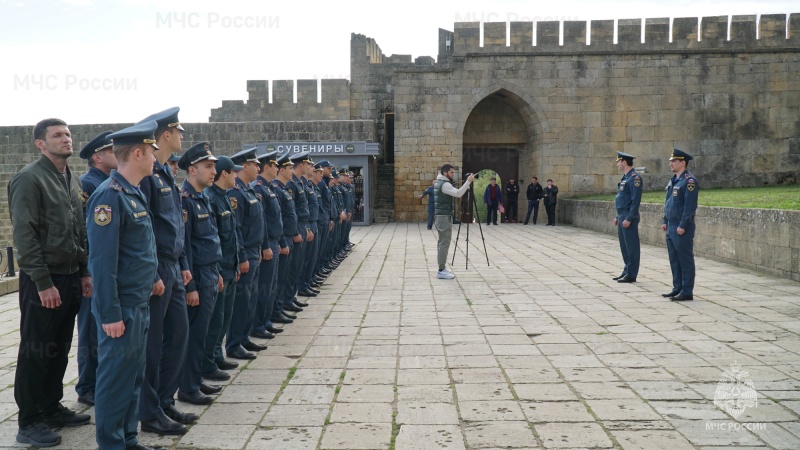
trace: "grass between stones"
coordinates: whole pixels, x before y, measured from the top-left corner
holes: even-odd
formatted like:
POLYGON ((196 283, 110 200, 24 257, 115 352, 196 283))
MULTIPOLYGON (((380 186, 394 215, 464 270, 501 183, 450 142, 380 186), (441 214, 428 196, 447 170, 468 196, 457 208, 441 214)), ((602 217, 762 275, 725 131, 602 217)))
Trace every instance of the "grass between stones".
MULTIPOLYGON (((739 208, 773 209, 790 210, 800 210, 800 185, 782 186, 772 186, 741 188, 719 189, 702 189, 702 180, 700 178, 701 188, 698 200, 700 206, 739 208)), ((664 191, 642 193, 642 203, 652 203, 663 204, 665 199, 664 191)), ((616 194, 597 195, 576 197, 575 200, 590 200, 613 201, 616 194)))

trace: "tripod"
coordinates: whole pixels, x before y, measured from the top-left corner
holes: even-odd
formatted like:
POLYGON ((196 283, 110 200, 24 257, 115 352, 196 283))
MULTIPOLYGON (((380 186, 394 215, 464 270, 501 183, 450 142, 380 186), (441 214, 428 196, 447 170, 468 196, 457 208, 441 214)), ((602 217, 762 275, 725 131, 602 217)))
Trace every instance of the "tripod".
POLYGON ((450 265, 454 265, 458 241, 462 224, 466 223, 466 252, 465 269, 468 269, 469 257, 469 226, 473 219, 473 210, 477 217, 477 221, 480 232, 487 263, 487 267, 490 266, 488 257, 488 253, 486 249, 485 240, 482 230, 480 217, 478 212, 477 205, 474 194, 474 185, 470 185, 462 201, 461 216, 457 234, 453 257, 450 265))

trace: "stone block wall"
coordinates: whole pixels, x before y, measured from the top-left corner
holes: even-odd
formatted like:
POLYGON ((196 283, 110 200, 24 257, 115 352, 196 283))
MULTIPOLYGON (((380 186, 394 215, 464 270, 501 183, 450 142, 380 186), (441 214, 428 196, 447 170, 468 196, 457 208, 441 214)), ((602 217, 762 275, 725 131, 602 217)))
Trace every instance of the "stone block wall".
MULTIPOLYGON (((744 209, 709 207, 699 207, 696 216, 696 234, 694 242, 696 255, 800 281, 800 211, 793 211, 762 209, 744 209)), ((613 202, 572 200, 559 200, 558 218, 561 222, 613 235, 618 233, 612 222, 615 214, 613 202)), ((665 234, 661 229, 663 214, 663 205, 651 204, 642 204, 640 210, 642 217, 639 228, 641 243, 665 247, 665 234)), ((664 255, 665 263, 668 259, 665 249, 664 255)))
MULTIPOLYGON (((265 141, 374 141, 376 132, 374 121, 349 120, 345 121, 247 122, 212 123, 182 123, 187 131, 183 145, 185 150, 196 143, 206 141, 211 143, 216 154, 229 156, 242 149, 244 145, 265 141)), ((12 176, 25 165, 40 157, 41 153, 33 144, 33 125, 29 126, 0 127, 0 249, 13 244, 13 238, 8 206, 8 184, 12 176)), ((93 125, 69 125, 73 138, 74 155, 69 159, 69 165, 74 174, 83 174, 87 169, 86 162, 78 157, 79 150, 96 135, 105 130, 118 130, 132 124, 97 124, 93 125)))

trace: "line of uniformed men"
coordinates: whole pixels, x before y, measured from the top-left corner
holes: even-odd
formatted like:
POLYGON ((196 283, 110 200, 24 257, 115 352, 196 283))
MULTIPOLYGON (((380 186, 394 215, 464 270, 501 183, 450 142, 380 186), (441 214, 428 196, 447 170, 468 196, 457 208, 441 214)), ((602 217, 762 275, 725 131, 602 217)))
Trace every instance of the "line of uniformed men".
POLYGON ((352 248, 349 237, 355 200, 351 177, 344 169, 338 174, 327 160, 314 164, 307 152, 278 158, 277 151, 258 155, 255 148, 242 150, 231 157, 215 157, 208 142, 192 146, 177 163, 188 175, 180 189, 167 162, 180 149, 184 131, 177 118, 179 108, 172 108, 152 115, 124 131, 102 133, 83 148, 80 155, 90 161, 90 171, 82 177, 93 277, 99 281, 113 273, 116 281, 92 297, 91 308, 82 308, 79 317, 79 381, 76 387, 81 403, 94 404, 98 411, 97 441, 101 448, 145 448, 136 440, 137 417, 144 430, 163 435, 183 435, 198 416, 175 409, 175 399, 195 404, 209 404, 222 387, 206 385, 203 380, 227 380, 238 363, 223 358, 222 346, 225 335, 225 353, 229 358, 250 359, 267 346, 250 341, 250 337, 270 339, 283 330, 274 324, 291 323, 306 304, 296 296, 315 297, 321 284, 352 248), (152 147, 152 169, 136 186, 124 181, 111 160, 121 145, 134 146, 141 152, 152 147), (135 311, 140 305, 126 300, 125 279, 144 280, 153 275, 153 285, 145 316, 135 311), (119 337, 98 330, 119 308, 134 307, 135 315, 123 319, 141 322, 134 327, 126 322, 119 337), (136 245, 145 249, 125 253, 121 244, 137 233, 143 237, 136 245), (129 270, 125 267, 156 268, 152 274, 129 270), (153 265, 142 264, 152 256, 145 251, 152 240, 153 265), (127 334, 124 349, 114 341, 127 334))

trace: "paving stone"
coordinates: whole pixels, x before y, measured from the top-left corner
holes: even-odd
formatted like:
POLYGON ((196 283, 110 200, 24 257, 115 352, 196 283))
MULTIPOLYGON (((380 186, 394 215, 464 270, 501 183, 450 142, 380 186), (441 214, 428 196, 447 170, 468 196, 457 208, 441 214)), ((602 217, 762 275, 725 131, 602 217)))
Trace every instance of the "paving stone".
POLYGON ((395 444, 395 449, 400 450, 435 450, 446 449, 461 450, 465 449, 463 436, 459 427, 454 425, 412 425, 409 424, 401 426, 395 444))
POLYGON ((616 438, 620 445, 625 450, 632 449, 665 450, 693 450, 695 447, 681 435, 675 431, 648 430, 646 431, 612 431, 612 435, 616 438))
POLYGON ((630 421, 653 420, 659 420, 661 417, 649 406, 643 401, 636 399, 614 399, 612 400, 587 400, 587 404, 599 419, 605 421, 609 420, 613 421, 615 420, 619 421, 624 420, 630 421))
POLYGON ((458 399, 459 402, 467 401, 486 400, 514 400, 513 395, 506 383, 500 384, 496 383, 486 384, 462 384, 456 383, 455 386, 458 399))
MULTIPOLYGON (((248 385, 231 385, 224 388, 220 395, 216 398, 215 403, 251 403, 255 402, 270 403, 273 401, 280 388, 280 385, 264 385, 254 388, 248 385)), ((178 409, 182 409, 185 404, 178 409)))
POLYGON ((391 369, 348 369, 345 373, 344 384, 362 385, 363 384, 395 384, 396 371, 391 369))
POLYGON ((396 423, 401 424, 430 425, 435 424, 443 425, 447 424, 456 425, 459 423, 458 412, 455 405, 451 403, 441 403, 410 401, 398 401, 396 423))
POLYGON ((421 386, 397 386, 397 394, 398 402, 416 402, 425 401, 445 403, 454 403, 454 392, 450 386, 438 385, 423 385, 421 386))
POLYGON ((705 420, 692 421, 680 420, 672 420, 671 422, 677 430, 693 444, 697 446, 762 446, 766 444, 743 427, 736 427, 737 422, 727 421, 705 420))
POLYGON ((671 400, 694 399, 701 399, 702 397, 694 391, 687 385, 679 382, 665 381, 649 381, 645 382, 629 382, 630 387, 633 389, 642 397, 649 400, 671 400))
POLYGON ((537 442, 527 422, 521 421, 502 421, 498 422, 482 422, 466 424, 462 429, 464 433, 467 444, 470 448, 532 448, 537 447, 537 442))
MULTIPOLYGON (((289 373, 289 370, 283 369, 268 370, 248 369, 240 372, 236 377, 232 379, 231 384, 238 385, 238 384, 249 385, 271 384, 280 385, 285 381, 289 373)), ((211 381, 210 384, 219 384, 215 381, 211 381)))
POLYGON ((534 427, 543 443, 545 448, 610 448, 613 446, 611 441, 603 430, 598 424, 592 423, 545 423, 543 424, 535 424, 534 427))
POLYGON ((261 423, 261 426, 290 427, 296 426, 301 427, 308 427, 323 426, 330 411, 330 405, 284 405, 276 404, 271 406, 261 423))
POLYGON ((594 422, 594 418, 587 410, 583 402, 571 401, 563 402, 520 402, 524 414, 530 422, 538 423, 547 422, 594 422))
POLYGON ((392 429, 391 423, 366 423, 362 424, 346 423, 334 423, 325 427, 324 434, 321 441, 320 449, 365 449, 388 448, 391 439, 392 429))
POLYGON ((342 385, 339 393, 336 398, 337 402, 354 403, 389 403, 393 401, 395 395, 393 386, 389 385, 342 385))
POLYGON ((335 403, 331 415, 330 422, 352 422, 365 423, 369 422, 376 423, 392 423, 392 407, 390 403, 335 403))
POLYGON ((566 384, 516 384, 513 387, 519 399, 527 401, 574 401, 579 400, 566 384))
POLYGON ((505 372, 512 384, 533 383, 554 383, 563 382, 558 372, 555 368, 526 369, 510 368, 506 368, 505 372))
POLYGON ((232 449, 240 449, 244 447, 250 436, 257 428, 253 425, 209 425, 197 424, 190 427, 189 432, 180 439, 177 446, 179 448, 202 449, 217 449, 221 450, 232 449))
POLYGON ((401 356, 399 359, 399 369, 445 369, 447 366, 446 358, 443 356, 401 356))
POLYGON ((285 387, 277 401, 277 404, 290 404, 294 405, 301 404, 307 405, 314 404, 329 404, 333 399, 335 391, 335 386, 331 385, 290 385, 285 387))
POLYGON ((637 394, 624 382, 605 382, 601 383, 571 383, 571 386, 577 391, 581 398, 588 399, 624 399, 637 398, 637 394))
POLYGON ((501 421, 525 420, 525 418, 517 401, 459 401, 458 405, 462 420, 470 422, 501 421))
POLYGON ((438 384, 450 384, 450 380, 447 371, 428 369, 399 369, 397 379, 397 384, 402 386, 407 385, 438 384))
POLYGON ((719 409, 710 401, 653 401, 649 403, 658 413, 668 419, 703 420, 722 420, 730 418, 726 414, 719 409))
POLYGON ((338 384, 340 378, 344 370, 338 369, 331 369, 315 368, 313 369, 297 369, 289 382, 289 385, 304 384, 314 384, 318 385, 323 384, 338 384))
POLYGON ((237 425, 258 424, 262 419, 269 406, 269 403, 226 403, 218 405, 214 409, 210 408, 201 415, 198 424, 225 425, 237 425))
POLYGON ((303 450, 315 447, 319 441, 322 431, 322 427, 308 427, 294 426, 292 427, 272 427, 268 429, 263 429, 257 430, 250 439, 246 448, 249 450, 272 450, 278 448, 288 450, 303 450))

